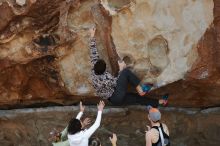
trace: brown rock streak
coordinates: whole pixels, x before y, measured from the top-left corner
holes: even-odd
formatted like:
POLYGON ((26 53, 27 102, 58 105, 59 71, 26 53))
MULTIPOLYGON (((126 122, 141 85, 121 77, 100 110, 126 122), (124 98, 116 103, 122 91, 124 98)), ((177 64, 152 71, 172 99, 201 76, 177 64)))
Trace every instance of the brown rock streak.
POLYGON ((106 50, 107 48, 108 55, 112 70, 114 75, 117 75, 118 71, 119 70, 117 60, 118 62, 119 57, 118 55, 112 39, 111 34, 111 18, 101 4, 97 4, 93 6, 91 10, 93 17, 98 27, 101 31, 101 38, 103 38, 103 41, 105 45, 106 50))

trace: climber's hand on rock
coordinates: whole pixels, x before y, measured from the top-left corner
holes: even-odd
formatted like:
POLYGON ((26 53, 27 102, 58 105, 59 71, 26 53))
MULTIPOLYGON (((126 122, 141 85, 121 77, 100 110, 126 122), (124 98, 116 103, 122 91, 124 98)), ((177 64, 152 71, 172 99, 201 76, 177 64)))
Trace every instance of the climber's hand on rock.
POLYGON ((93 38, 95 34, 96 30, 96 27, 92 27, 92 29, 91 27, 89 31, 90 33, 90 37, 93 38))
POLYGON ((122 60, 123 61, 118 61, 119 69, 121 72, 125 67, 126 69, 126 65, 124 61, 122 60))

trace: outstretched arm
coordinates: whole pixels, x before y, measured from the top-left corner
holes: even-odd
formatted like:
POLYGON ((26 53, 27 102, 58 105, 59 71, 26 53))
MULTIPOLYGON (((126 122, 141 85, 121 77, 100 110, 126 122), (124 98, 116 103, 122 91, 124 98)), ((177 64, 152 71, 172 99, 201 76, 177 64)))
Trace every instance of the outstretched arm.
MULTIPOLYGON (((82 102, 80 102, 80 112, 77 114, 76 119, 80 120, 82 116, 85 109, 85 106, 82 105, 82 102)), ((67 133, 68 125, 61 133, 61 140, 65 139, 65 136, 66 138, 68 131, 67 133)))
POLYGON ((80 102, 80 112, 77 114, 76 119, 80 120, 82 116, 85 109, 85 106, 82 105, 82 102, 80 102))
POLYGON ((91 28, 90 31, 90 45, 89 43, 90 51, 90 55, 91 63, 94 65, 97 61, 99 58, 99 56, 96 45, 96 40, 94 36, 95 34, 96 28, 94 27, 95 28, 91 28))
POLYGON ((117 144, 117 138, 116 134, 113 133, 113 136, 108 138, 110 139, 110 140, 112 144, 112 146, 117 146, 116 142, 117 144))
POLYGON ((89 129, 85 131, 84 136, 85 134, 85 137, 89 138, 98 128, 100 126, 102 113, 103 109, 105 105, 106 104, 102 101, 101 100, 97 106, 98 110, 98 112, 97 117, 95 122, 89 129))
POLYGON ((152 146, 151 137, 151 135, 149 131, 147 131, 145 135, 146 145, 147 146, 152 146))

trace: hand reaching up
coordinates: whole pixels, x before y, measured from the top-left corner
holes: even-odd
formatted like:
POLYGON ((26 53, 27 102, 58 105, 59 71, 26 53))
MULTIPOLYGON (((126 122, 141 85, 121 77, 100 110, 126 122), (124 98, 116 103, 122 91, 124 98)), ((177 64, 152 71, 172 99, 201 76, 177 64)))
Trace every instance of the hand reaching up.
POLYGON ((103 111, 105 105, 104 101, 100 101, 98 105, 97 104, 98 111, 103 111))
POLYGON ((109 138, 112 144, 112 146, 116 146, 117 141, 117 137, 116 134, 113 133, 113 135, 114 136, 110 137, 109 138))
POLYGON ((80 104, 80 112, 84 112, 85 108, 85 107, 82 103, 81 101, 80 104))

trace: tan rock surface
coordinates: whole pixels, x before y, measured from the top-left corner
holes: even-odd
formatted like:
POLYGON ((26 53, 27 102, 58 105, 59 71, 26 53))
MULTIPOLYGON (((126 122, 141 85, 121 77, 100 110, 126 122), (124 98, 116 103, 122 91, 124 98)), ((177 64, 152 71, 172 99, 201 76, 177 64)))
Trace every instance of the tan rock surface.
MULTIPOLYGON (((169 0, 159 1, 161 0, 151 1, 139 0, 132 3, 130 7, 121 11, 113 16, 112 27, 112 34, 114 42, 119 53, 119 55, 128 54, 135 60, 134 68, 139 65, 139 60, 144 58, 146 62, 143 68, 137 68, 136 71, 141 70, 145 70, 151 68, 155 68, 161 72, 152 78, 152 75, 146 73, 144 80, 147 80, 165 84, 173 82, 183 78, 187 71, 190 71, 191 67, 197 58, 197 52, 195 48, 199 40, 204 34, 206 30, 213 23, 213 9, 214 5, 213 1, 200 0, 192 1, 181 1, 169 0)), ((117 1, 110 1, 109 5, 117 7, 117 1)))
POLYGON ((24 6, 26 4, 26 0, 16 0, 16 3, 21 6, 24 6))
POLYGON ((143 81, 148 81, 162 85, 171 84, 166 87, 155 90, 149 95, 152 96, 156 93, 162 94, 168 91, 171 95, 170 106, 205 107, 219 105, 220 85, 219 66, 219 23, 219 1, 205 0, 185 1, 163 0, 165 1, 105 0, 101 1, 101 5, 97 0, 87 0, 83 1, 77 0, 53 0, 25 0, 18 1, 26 3, 20 7, 16 0, 0 0, 0 108, 14 107, 34 105, 61 104, 73 104, 82 98, 89 103, 94 103, 97 99, 89 78, 91 66, 89 62, 88 33, 89 28, 96 25, 97 29, 96 35, 98 48, 101 58, 104 58, 108 65, 108 70, 117 76, 118 67, 117 65, 118 55, 125 59, 143 81))

